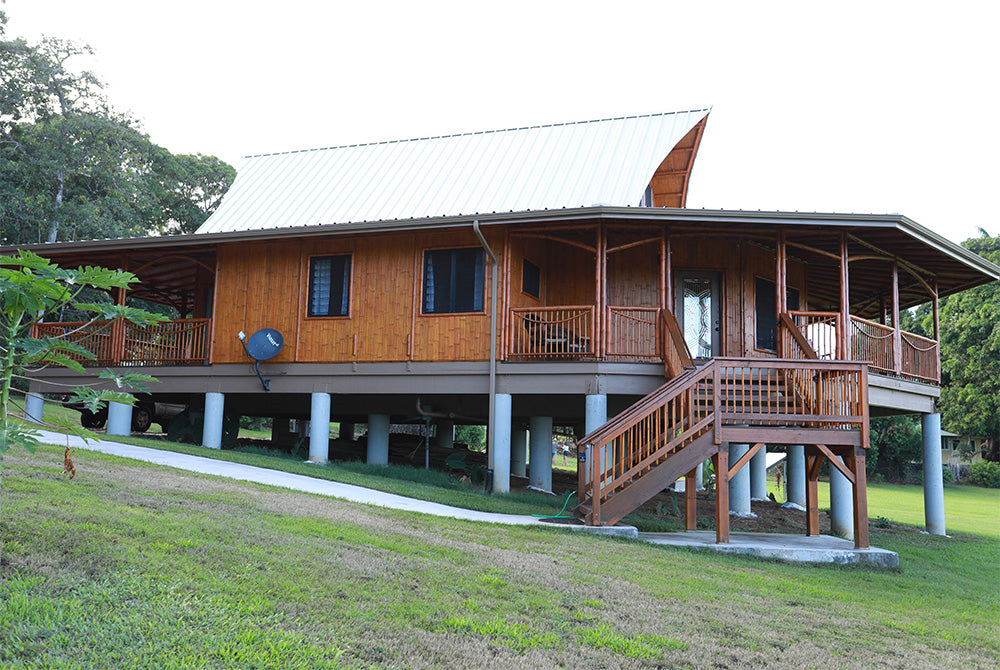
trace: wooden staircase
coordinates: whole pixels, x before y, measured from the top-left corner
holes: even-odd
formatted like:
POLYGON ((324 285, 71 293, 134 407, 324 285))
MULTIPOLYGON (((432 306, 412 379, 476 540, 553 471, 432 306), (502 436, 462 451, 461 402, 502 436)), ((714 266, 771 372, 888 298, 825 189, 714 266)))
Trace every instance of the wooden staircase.
MULTIPOLYGON (((719 541, 728 541, 728 481, 749 459, 749 455, 731 466, 728 462, 728 443, 750 443, 754 452, 768 444, 806 444, 810 501, 809 534, 818 532, 818 516, 814 484, 822 457, 829 458, 855 485, 856 490, 864 486, 864 450, 868 445, 867 372, 864 364, 818 360, 813 352, 798 350, 798 357, 789 359, 715 358, 698 367, 687 366, 683 354, 667 366, 679 374, 595 431, 578 440, 580 458, 578 518, 591 525, 613 525, 681 477, 689 477, 688 505, 694 505, 694 471, 704 460, 713 459, 717 475, 717 520, 719 541)), ((857 518, 867 527, 867 510, 856 511, 857 518)), ((688 527, 693 530, 694 513, 688 510, 688 527)), ((863 490, 855 498, 856 507, 864 502, 863 490)), ((867 532, 861 541, 867 546, 867 532)))

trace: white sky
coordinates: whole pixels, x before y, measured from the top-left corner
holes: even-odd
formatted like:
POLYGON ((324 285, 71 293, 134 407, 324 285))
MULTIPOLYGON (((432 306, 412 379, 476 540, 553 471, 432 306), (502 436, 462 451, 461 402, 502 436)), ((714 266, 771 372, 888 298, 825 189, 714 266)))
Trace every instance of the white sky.
POLYGON ((1000 234, 1000 216, 993 201, 1000 179, 1000 86, 1000 2, 728 2, 507 0, 500 2, 285 0, 7 0, 8 37, 52 35, 89 43, 98 53, 91 66, 106 83, 112 103, 138 117, 153 140, 174 152, 213 154, 239 167, 241 155, 645 113, 714 105, 694 170, 688 201, 689 207, 876 213, 899 212, 957 242, 976 235, 978 226, 1000 234))

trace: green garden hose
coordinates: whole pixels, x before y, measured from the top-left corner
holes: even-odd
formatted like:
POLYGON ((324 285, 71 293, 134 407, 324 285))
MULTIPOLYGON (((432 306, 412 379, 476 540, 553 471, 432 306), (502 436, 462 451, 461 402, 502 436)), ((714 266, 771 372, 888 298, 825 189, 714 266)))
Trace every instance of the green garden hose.
POLYGON ((568 515, 564 516, 563 513, 567 507, 571 498, 575 495, 575 491, 570 491, 567 496, 563 506, 559 513, 556 515, 550 515, 532 514, 531 516, 543 519, 572 518, 572 515, 568 515))

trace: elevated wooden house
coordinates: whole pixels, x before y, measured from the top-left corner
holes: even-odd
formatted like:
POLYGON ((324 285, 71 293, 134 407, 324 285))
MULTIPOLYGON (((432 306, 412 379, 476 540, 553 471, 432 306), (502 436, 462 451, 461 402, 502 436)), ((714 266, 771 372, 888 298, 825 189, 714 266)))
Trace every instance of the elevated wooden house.
MULTIPOLYGON (((194 235, 38 245, 32 248, 64 265, 98 264, 132 270, 143 282, 130 295, 174 307, 181 318, 142 330, 122 323, 89 323, 76 335, 99 354, 99 364, 144 369, 157 376, 154 399, 205 406, 204 444, 219 446, 223 413, 312 419, 311 460, 330 459, 327 421, 368 423, 368 459, 384 462, 388 423, 421 414, 433 414, 442 434, 457 420, 488 423, 493 489, 507 491, 512 472, 545 489, 551 485, 551 425, 575 425, 581 450, 579 515, 590 524, 611 524, 679 477, 694 478, 698 464, 713 458, 719 486, 718 540, 728 538, 728 493, 770 445, 788 445, 809 514, 809 533, 818 533, 816 481, 824 457, 848 483, 846 507, 858 546, 867 546, 864 461, 870 415, 905 411, 934 415, 941 370, 937 340, 900 330, 899 311, 1000 277, 999 268, 902 216, 686 210, 688 181, 710 110, 700 110, 249 157, 218 211, 194 235), (285 346, 261 366, 265 389, 239 337, 267 327, 280 332, 285 346), (527 425, 530 429, 530 471, 525 469, 527 425)), ((45 371, 48 383, 74 383, 73 372, 45 371)), ((45 323, 39 332, 63 332, 80 324, 45 323)), ((60 389, 41 383, 36 393, 60 389)))

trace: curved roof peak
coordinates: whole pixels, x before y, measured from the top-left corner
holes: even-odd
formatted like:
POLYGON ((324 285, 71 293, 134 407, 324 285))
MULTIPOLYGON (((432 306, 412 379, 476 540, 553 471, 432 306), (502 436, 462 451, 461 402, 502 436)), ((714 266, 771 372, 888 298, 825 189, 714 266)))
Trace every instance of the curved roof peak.
MULTIPOLYGON (((326 224, 568 208, 603 203, 613 206, 638 206, 651 180, 673 149, 707 118, 711 108, 689 110, 413 139, 379 142, 247 157, 218 210, 199 228, 198 233, 229 232, 326 224)), ((688 172, 698 144, 694 141, 685 160, 688 172)))

